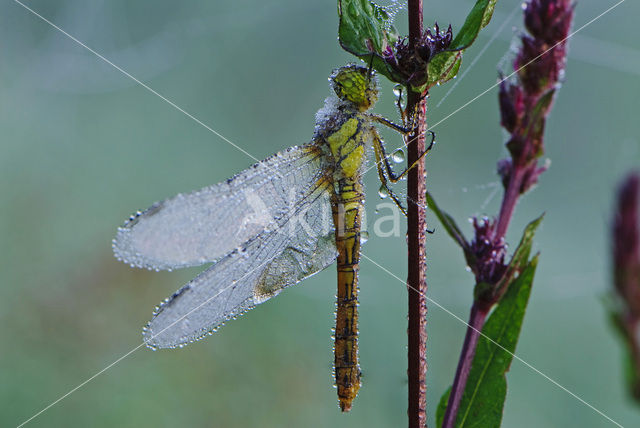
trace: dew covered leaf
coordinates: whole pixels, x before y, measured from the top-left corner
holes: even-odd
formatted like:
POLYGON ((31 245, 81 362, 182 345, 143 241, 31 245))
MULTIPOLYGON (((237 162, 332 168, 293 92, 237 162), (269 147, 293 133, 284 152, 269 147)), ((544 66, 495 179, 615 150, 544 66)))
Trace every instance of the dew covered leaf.
POLYGON ((391 21, 391 17, 384 8, 368 0, 338 0, 339 28, 338 32, 340 45, 348 52, 357 56, 368 63, 372 61, 374 69, 394 82, 401 82, 401 77, 395 76, 385 63, 382 56, 384 51, 395 43, 399 36, 391 21))
MULTIPOLYGON (((487 321, 482 330, 482 334, 479 338, 468 380, 461 400, 455 426, 457 428, 500 428, 507 388, 506 375, 512 361, 519 336, 529 297, 538 259, 537 254, 526 266, 519 276, 510 284, 506 293, 487 321)), ((437 412, 437 426, 441 426, 450 390, 450 388, 440 400, 437 412)))
POLYGON ((428 64, 428 79, 424 89, 427 89, 435 85, 444 83, 454 78, 457 74, 461 65, 462 59, 462 51, 457 52, 442 52, 447 55, 438 54, 433 57, 428 64))

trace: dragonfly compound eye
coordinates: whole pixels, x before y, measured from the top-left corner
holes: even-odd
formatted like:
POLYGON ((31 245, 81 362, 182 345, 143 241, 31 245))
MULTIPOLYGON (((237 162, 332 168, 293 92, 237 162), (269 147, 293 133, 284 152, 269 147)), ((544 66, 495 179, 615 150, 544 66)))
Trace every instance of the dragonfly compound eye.
POLYGON ((364 67, 356 65, 350 65, 336 69, 330 79, 334 90, 340 99, 352 102, 360 111, 368 110, 376 102, 378 94, 377 83, 375 77, 371 76, 368 69, 364 67))

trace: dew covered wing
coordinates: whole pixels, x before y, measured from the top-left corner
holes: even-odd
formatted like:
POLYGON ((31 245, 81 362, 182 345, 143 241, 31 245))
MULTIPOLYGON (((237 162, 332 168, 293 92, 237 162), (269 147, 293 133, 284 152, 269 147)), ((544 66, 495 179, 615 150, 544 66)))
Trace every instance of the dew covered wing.
POLYGON ((313 190, 317 182, 325 174, 323 159, 318 149, 313 144, 290 148, 258 163, 228 180, 188 194, 180 194, 174 197, 157 203, 144 212, 131 218, 126 224, 119 228, 113 243, 114 252, 117 258, 133 266, 154 269, 171 269, 197 265, 218 260, 275 225, 285 217, 297 199, 313 190))
POLYGON ((235 317, 276 295, 285 287, 292 285, 332 264, 337 256, 331 213, 328 184, 320 186, 297 202, 289 214, 276 221, 277 227, 250 240, 244 248, 227 255, 195 278, 159 307, 144 331, 144 339, 147 345, 153 348, 167 348, 185 345, 215 330, 227 320, 235 317))

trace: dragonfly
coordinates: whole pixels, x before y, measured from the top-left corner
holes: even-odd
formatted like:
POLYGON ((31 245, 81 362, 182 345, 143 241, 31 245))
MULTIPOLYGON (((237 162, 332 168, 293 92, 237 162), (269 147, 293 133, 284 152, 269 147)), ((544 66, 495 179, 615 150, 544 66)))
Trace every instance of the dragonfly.
POLYGON ((402 210, 402 205, 387 183, 396 183, 429 151, 435 138, 417 161, 397 175, 389 163, 383 141, 375 126, 380 124, 406 135, 412 131, 370 111, 378 97, 378 84, 372 67, 350 64, 334 70, 329 80, 335 94, 327 98, 317 114, 314 134, 310 143, 289 148, 257 163, 227 180, 191 193, 180 194, 154 204, 145 211, 136 213, 118 229, 113 245, 115 256, 133 267, 166 270, 212 263, 209 267, 156 307, 152 319, 143 329, 144 343, 152 349, 182 347, 214 332, 225 323, 334 263, 337 263, 337 290, 334 356, 334 375, 341 411, 349 411, 360 387, 361 372, 358 360, 358 277, 361 246, 365 233, 361 230, 365 196, 362 179, 366 167, 368 150, 373 147, 381 185, 402 210))

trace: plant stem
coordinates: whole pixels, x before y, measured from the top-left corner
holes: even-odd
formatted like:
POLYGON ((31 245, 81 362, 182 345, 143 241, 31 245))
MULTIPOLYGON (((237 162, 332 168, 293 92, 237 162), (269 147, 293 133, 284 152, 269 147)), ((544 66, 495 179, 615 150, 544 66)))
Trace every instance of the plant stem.
POLYGON ((469 318, 468 326, 453 384, 448 401, 447 408, 444 416, 442 428, 454 428, 460 403, 467 381, 474 357, 478 339, 488 313, 488 309, 480 306, 479 302, 475 302, 472 306, 469 318))
MULTIPOLYGON (((409 173, 407 179, 408 230, 407 234, 408 250, 408 332, 408 412, 409 428, 426 428, 426 373, 427 369, 426 356, 426 342, 427 338, 426 325, 427 317, 426 294, 427 290, 426 275, 426 255, 425 246, 427 225, 425 219, 426 193, 426 179, 424 163, 420 162, 409 173)), ((407 113, 415 112, 416 127, 408 139, 408 164, 412 165, 425 149, 426 113, 426 98, 408 88, 407 113)), ((422 32, 422 0, 408 0, 409 32, 409 42, 412 49, 418 43, 422 32)))
POLYGON ((505 237, 509 224, 520 195, 524 171, 522 168, 516 168, 513 174, 510 178, 502 201, 500 210, 496 226, 494 238, 494 242, 498 242, 505 237))

